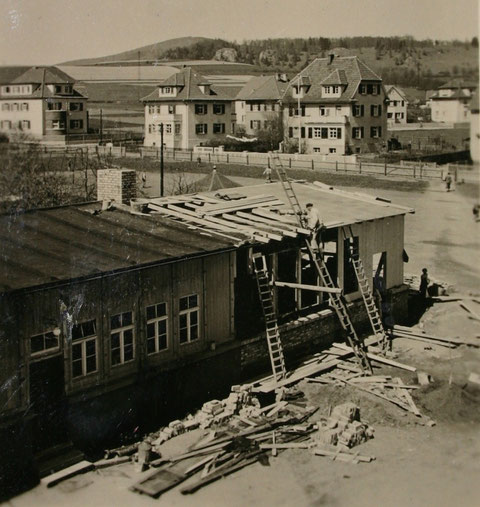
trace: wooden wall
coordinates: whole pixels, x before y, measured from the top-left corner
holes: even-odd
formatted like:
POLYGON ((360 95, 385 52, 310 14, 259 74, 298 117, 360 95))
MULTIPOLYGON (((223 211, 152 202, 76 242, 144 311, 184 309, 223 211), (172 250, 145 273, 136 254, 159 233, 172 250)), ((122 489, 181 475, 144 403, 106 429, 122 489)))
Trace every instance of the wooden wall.
POLYGON ((96 279, 17 295, 5 295, 0 306, 0 365, 0 400, 5 408, 0 411, 6 414, 6 408, 25 408, 28 403, 30 362, 57 355, 63 357, 65 376, 65 389, 67 394, 75 394, 87 389, 120 386, 134 382, 138 372, 162 367, 173 360, 193 355, 199 352, 210 349, 212 340, 219 344, 234 338, 233 317, 234 303, 233 284, 235 252, 226 252, 206 257, 100 277, 96 279), (96 319, 97 327, 97 371, 82 377, 71 378, 71 345, 67 328, 68 314, 75 323, 96 319), (110 351, 110 316, 127 311, 134 311, 134 329, 135 357, 133 361, 112 367, 110 351), (146 355, 146 306, 162 302, 167 302, 168 320, 168 349, 155 354, 146 355), (198 340, 184 344, 179 344, 178 316, 179 297, 198 293, 199 305, 200 336, 198 340), (33 356, 30 355, 30 337, 55 328, 61 328, 60 349, 33 356), (18 395, 12 397, 12 390, 16 387, 18 395), (23 389, 18 389, 21 377, 23 389))

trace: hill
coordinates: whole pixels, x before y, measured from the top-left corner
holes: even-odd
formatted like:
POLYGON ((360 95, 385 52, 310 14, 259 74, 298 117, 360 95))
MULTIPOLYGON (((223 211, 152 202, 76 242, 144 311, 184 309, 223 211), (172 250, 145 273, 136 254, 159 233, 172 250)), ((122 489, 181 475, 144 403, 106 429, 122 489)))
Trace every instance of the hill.
POLYGON ((165 53, 173 49, 186 48, 210 40, 204 37, 180 37, 144 46, 116 54, 100 57, 74 60, 62 63, 57 65, 95 65, 116 62, 125 62, 131 60, 156 60, 164 58, 165 53))

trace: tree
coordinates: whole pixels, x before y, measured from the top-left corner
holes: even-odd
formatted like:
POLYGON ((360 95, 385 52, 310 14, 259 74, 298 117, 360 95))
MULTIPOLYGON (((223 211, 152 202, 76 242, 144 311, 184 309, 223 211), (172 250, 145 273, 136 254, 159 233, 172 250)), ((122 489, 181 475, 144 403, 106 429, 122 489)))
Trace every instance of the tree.
POLYGON ((471 46, 475 48, 478 48, 478 36, 477 38, 476 36, 472 38, 471 42, 471 46))

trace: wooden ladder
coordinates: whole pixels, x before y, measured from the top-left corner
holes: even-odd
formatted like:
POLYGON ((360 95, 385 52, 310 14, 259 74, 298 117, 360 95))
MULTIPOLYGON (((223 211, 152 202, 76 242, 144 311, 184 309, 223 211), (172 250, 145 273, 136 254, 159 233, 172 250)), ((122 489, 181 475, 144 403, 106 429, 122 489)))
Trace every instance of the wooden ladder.
POLYGON ((388 350, 389 346, 389 339, 383 326, 380 314, 378 309, 366 275, 364 267, 357 248, 353 239, 353 232, 351 226, 342 228, 345 239, 351 240, 349 244, 350 255, 360 290, 374 334, 378 337, 380 346, 384 352, 388 350))
MULTIPOLYGON (((347 340, 353 351, 359 365, 363 372, 372 373, 372 369, 367 354, 367 350, 363 341, 357 334, 350 317, 344 300, 342 295, 337 293, 329 293, 329 297, 330 303, 336 313, 342 327, 346 333, 347 340)), ((272 161, 286 194, 288 200, 296 217, 298 224, 304 228, 303 212, 293 188, 279 157, 277 153, 272 153, 272 161)), ((316 270, 322 285, 326 287, 332 288, 336 287, 329 273, 323 258, 314 252, 311 245, 310 239, 306 238, 305 243, 310 260, 316 270)))
POLYGON ((271 362, 274 381, 277 382, 286 377, 286 371, 284 357, 273 301, 271 285, 269 280, 265 257, 260 253, 253 254, 253 266, 256 277, 259 294, 265 321, 268 349, 271 362))

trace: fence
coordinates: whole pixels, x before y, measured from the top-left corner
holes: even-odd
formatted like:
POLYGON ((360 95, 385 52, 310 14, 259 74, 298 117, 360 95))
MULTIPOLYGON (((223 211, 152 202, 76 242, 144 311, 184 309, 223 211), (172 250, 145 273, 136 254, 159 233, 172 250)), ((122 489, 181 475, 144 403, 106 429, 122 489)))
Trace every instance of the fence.
MULTIPOLYGON (((335 172, 381 176, 403 177, 424 179, 442 179, 446 170, 434 165, 419 162, 413 165, 393 164, 363 161, 352 161, 356 157, 339 157, 335 160, 323 160, 321 156, 290 154, 279 154, 280 158, 285 168, 294 170, 298 169, 325 172, 335 172)), ((216 164, 236 164, 250 166, 270 166, 271 162, 269 153, 243 152, 196 153, 190 150, 164 149, 164 159, 168 161, 204 162, 216 164)), ((152 157, 160 160, 160 148, 143 147, 139 150, 142 157, 152 157)))

